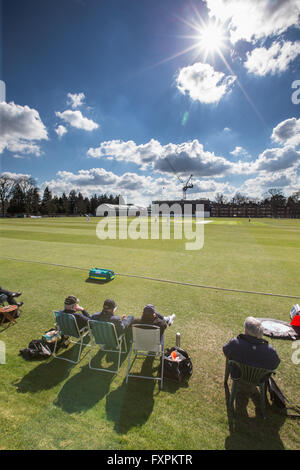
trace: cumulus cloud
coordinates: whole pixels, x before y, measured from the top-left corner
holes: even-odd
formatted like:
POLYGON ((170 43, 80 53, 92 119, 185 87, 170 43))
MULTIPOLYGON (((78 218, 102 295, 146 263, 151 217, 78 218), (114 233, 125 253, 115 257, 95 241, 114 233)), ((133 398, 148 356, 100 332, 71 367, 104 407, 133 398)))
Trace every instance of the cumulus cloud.
POLYGON ((210 16, 214 17, 224 23, 228 21, 228 27, 232 43, 236 43, 239 40, 245 40, 250 42, 254 42, 267 37, 277 35, 286 31, 289 27, 299 25, 300 4, 298 0, 206 0, 210 16))
POLYGON ((224 157, 218 156, 211 152, 205 151, 202 144, 196 139, 191 142, 185 142, 181 144, 176 144, 170 143, 166 145, 161 145, 156 139, 151 139, 148 143, 144 144, 138 145, 133 141, 126 142, 117 140, 102 142, 98 148, 90 148, 87 153, 89 157, 130 161, 135 163, 143 169, 150 168, 157 172, 173 174, 177 172, 180 174, 188 174, 191 172, 196 175, 203 176, 219 176, 223 174, 232 167, 232 163, 226 160, 224 157))
POLYGON ((59 137, 60 139, 65 133, 66 135, 67 131, 66 127, 62 125, 58 125, 58 126, 55 130, 55 131, 59 137))
POLYGON ((68 93, 67 96, 69 98, 66 103, 72 107, 72 109, 76 109, 78 107, 82 106, 85 98, 85 94, 81 92, 76 94, 68 93))
POLYGON ((256 171, 275 172, 297 166, 300 162, 300 151, 296 151, 293 147, 288 146, 281 148, 275 148, 267 149, 259 155, 253 166, 256 171))
POLYGON ((271 137, 274 141, 279 143, 283 145, 298 146, 300 143, 300 120, 294 117, 285 120, 278 124, 274 129, 271 137))
POLYGON ((41 151, 39 146, 35 141, 48 140, 47 130, 40 118, 39 114, 36 110, 26 106, 17 105, 13 102, 8 103, 4 102, 0 102, 0 109, 1 134, 0 141, 0 154, 6 149, 12 152, 15 152, 27 154, 33 154, 37 156, 41 156, 41 151))
POLYGON ((251 156, 244 148, 240 146, 236 146, 234 150, 229 153, 235 157, 250 158, 251 158, 251 156))
POLYGON ((300 53, 300 40, 294 43, 287 41, 282 43, 278 42, 274 42, 268 49, 264 47, 259 47, 247 53, 247 59, 244 64, 248 71, 256 75, 263 76, 269 74, 273 75, 287 70, 290 64, 300 53))
POLYGON ((78 110, 74 111, 70 110, 66 110, 63 112, 57 112, 55 113, 57 117, 58 117, 73 127, 80 129, 86 130, 87 131, 91 131, 96 129, 100 126, 92 120, 91 120, 87 118, 82 115, 81 111, 78 110))
POLYGON ((192 100, 207 104, 218 103, 222 97, 231 91, 233 83, 237 78, 231 75, 225 76, 225 74, 221 72, 215 71, 211 65, 198 62, 192 65, 182 68, 179 72, 176 82, 178 90, 183 94, 189 95, 192 100))

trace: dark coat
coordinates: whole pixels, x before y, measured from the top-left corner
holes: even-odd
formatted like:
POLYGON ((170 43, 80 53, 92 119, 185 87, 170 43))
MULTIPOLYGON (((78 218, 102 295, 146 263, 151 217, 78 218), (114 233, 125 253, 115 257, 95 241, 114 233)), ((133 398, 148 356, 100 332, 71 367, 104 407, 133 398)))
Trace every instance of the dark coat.
MULTIPOLYGON (((229 360, 233 360, 244 364, 259 368, 274 370, 278 367, 280 360, 275 350, 266 340, 253 337, 249 335, 241 334, 231 340, 222 348, 225 355, 229 360)), ((238 378, 239 374, 236 368, 232 368, 231 373, 234 378, 238 378)))
POLYGON ((93 320, 100 321, 104 321, 113 323, 115 326, 118 337, 122 334, 129 325, 130 323, 130 317, 126 319, 120 319, 120 317, 116 315, 112 315, 112 314, 105 311, 101 311, 103 312, 98 312, 92 315, 91 318, 93 320))

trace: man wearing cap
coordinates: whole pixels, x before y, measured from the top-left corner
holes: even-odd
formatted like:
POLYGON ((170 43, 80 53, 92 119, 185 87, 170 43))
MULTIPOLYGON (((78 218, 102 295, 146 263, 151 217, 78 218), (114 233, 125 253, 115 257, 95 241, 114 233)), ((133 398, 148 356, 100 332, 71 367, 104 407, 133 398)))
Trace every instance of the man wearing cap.
POLYGON ((87 311, 82 307, 79 304, 79 299, 75 296, 70 295, 65 299, 64 304, 64 310, 60 312, 63 313, 68 313, 73 314, 75 318, 79 329, 80 330, 88 325, 88 320, 92 318, 91 317, 87 311))
POLYGON ((138 319, 134 320, 133 324, 147 324, 157 326, 159 326, 161 335, 162 336, 167 326, 171 326, 174 321, 175 317, 175 314, 170 315, 172 316, 165 317, 158 313, 155 308, 153 304, 149 304, 144 307, 142 315, 140 319, 138 319))
MULTIPOLYGON (((232 360, 251 366, 265 369, 274 370, 278 367, 280 360, 275 350, 267 341, 262 338, 263 332, 261 322, 253 317, 247 317, 244 324, 245 332, 230 340, 223 348, 224 354, 228 360, 232 360)), ((230 371, 233 378, 239 378, 240 372, 238 368, 233 365, 232 366, 230 371)))
POLYGON ((115 325, 117 334, 119 336, 129 327, 134 319, 134 317, 130 315, 130 316, 123 315, 122 318, 114 314, 117 309, 117 306, 114 300, 110 299, 106 299, 104 302, 102 311, 94 314, 91 317, 92 320, 101 321, 105 321, 113 323, 115 325))

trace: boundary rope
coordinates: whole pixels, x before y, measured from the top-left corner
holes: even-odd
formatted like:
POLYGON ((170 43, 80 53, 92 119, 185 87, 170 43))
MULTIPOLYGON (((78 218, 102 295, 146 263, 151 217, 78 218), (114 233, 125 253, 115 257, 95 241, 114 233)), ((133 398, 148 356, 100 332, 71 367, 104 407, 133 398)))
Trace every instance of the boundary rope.
MULTIPOLYGON (((235 289, 225 288, 214 286, 210 286, 171 280, 150 277, 139 275, 128 274, 120 273, 115 273, 116 275, 125 277, 129 277, 167 283, 192 287, 207 289, 217 290, 229 292, 250 294, 259 295, 278 297, 287 298, 300 299, 300 297, 291 295, 279 294, 251 291, 235 289)), ((0 256, 1 259, 11 260, 24 262, 33 263, 65 268, 74 269, 85 271, 89 271, 89 268, 78 267, 74 266, 58 264, 25 259, 8 257, 0 256)))

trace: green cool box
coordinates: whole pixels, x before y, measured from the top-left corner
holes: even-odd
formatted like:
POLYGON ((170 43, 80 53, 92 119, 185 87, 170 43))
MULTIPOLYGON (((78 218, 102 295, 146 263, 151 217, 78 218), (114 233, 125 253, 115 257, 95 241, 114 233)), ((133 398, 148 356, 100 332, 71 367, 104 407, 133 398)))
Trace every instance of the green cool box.
POLYGON ((114 279, 115 278, 115 274, 114 271, 106 269, 96 268, 94 268, 89 271, 89 279, 94 280, 105 281, 109 281, 114 279))

